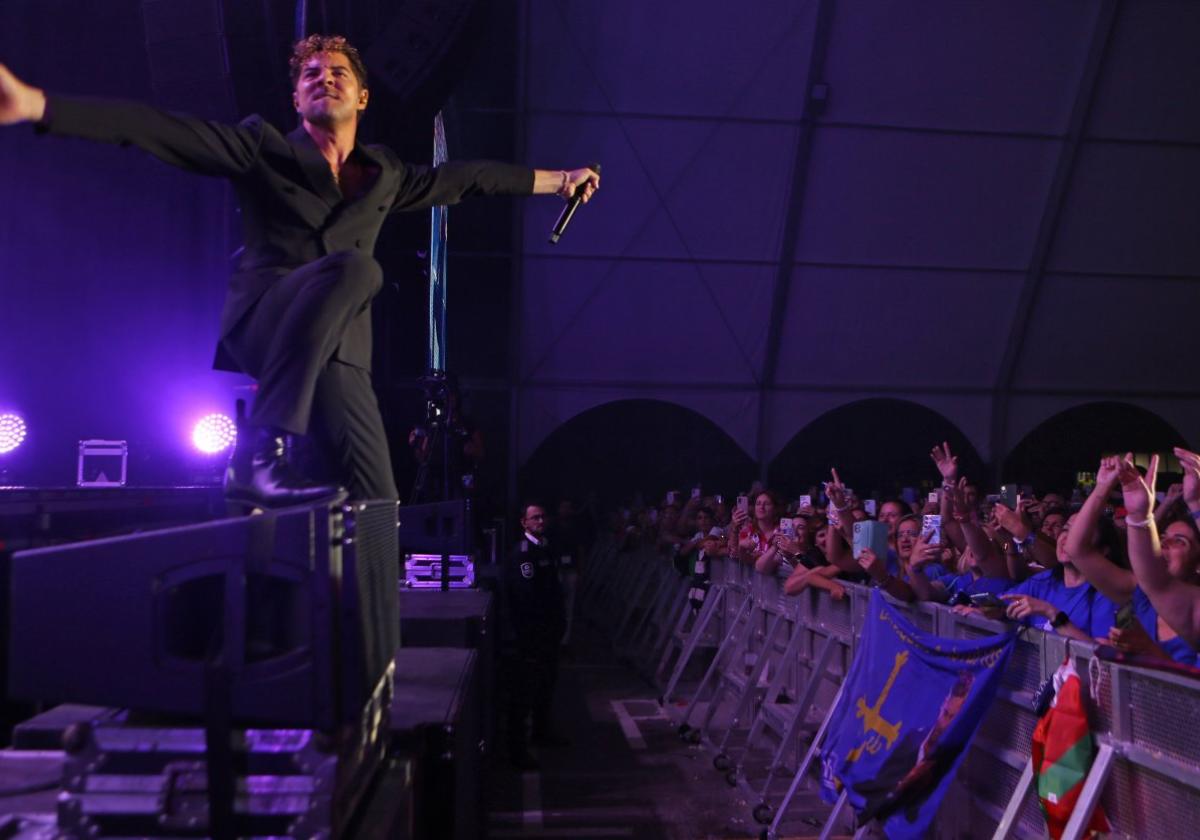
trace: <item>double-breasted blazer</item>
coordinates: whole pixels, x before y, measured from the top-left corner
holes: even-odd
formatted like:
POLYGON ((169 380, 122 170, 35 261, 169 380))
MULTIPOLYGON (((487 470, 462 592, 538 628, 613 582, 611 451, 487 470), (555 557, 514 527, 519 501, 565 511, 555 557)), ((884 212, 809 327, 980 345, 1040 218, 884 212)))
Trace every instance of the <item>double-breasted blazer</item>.
MULTIPOLYGON (((285 135, 255 114, 233 125, 169 113, 138 102, 51 95, 46 112, 36 131, 141 148, 167 163, 191 172, 230 179, 242 209, 244 246, 238 254, 221 316, 220 337, 228 336, 276 279, 299 267, 336 252, 355 250, 371 256, 382 225, 389 213, 455 204, 468 195, 532 193, 534 174, 531 168, 489 161, 450 162, 434 167, 403 162, 387 146, 357 144, 352 154, 377 175, 360 196, 347 200, 342 194, 324 157, 302 126, 285 135)), ((349 325, 336 352, 338 360, 368 369, 371 362, 371 322, 368 308, 349 325)), ((219 343, 215 365, 223 370, 240 369, 219 343)))

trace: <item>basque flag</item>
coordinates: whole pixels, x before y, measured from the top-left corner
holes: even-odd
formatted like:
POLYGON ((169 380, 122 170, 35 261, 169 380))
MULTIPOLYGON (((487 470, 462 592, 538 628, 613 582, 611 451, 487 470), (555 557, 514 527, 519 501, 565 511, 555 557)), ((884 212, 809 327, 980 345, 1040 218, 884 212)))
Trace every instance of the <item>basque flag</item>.
MULTIPOLYGON (((1031 757, 1040 801, 1047 820, 1048 834, 1056 840, 1061 837, 1074 810, 1093 760, 1095 749, 1082 698, 1081 682, 1073 664, 1068 661, 1059 668, 1055 675, 1056 694, 1052 706, 1040 720, 1034 732, 1031 757)), ((1108 832, 1110 828, 1102 807, 1097 806, 1088 827, 1088 832, 1108 832)))
POLYGON ((877 590, 872 593, 860 643, 822 750, 822 793, 832 803, 844 789, 862 824, 874 818, 880 821, 888 838, 924 838, 970 741, 991 704, 1014 644, 1014 632, 972 640, 943 639, 920 631, 888 603, 877 590))

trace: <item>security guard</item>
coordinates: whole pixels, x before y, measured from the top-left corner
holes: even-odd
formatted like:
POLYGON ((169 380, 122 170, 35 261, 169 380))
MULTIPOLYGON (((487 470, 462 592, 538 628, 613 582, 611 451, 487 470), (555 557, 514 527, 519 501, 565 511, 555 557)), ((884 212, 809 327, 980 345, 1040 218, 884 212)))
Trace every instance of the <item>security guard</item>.
POLYGON ((553 734, 551 727, 551 710, 554 686, 557 678, 559 646, 566 624, 556 558, 546 541, 546 512, 539 504, 528 504, 523 507, 521 521, 523 536, 507 559, 503 577, 510 621, 516 638, 517 666, 514 670, 509 713, 509 755, 513 765, 522 770, 536 770, 539 764, 528 752, 526 738, 526 722, 532 710, 533 720, 533 743, 540 746, 561 746, 566 742, 553 734))

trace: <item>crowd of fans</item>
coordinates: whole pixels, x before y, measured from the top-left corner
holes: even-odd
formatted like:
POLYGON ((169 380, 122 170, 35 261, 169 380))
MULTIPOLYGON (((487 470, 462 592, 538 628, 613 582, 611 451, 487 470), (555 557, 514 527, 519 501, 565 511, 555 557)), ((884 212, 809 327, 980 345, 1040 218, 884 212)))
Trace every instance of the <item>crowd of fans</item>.
POLYGON ((691 601, 698 609, 707 592, 710 561, 725 557, 781 579, 784 591, 793 596, 810 587, 827 591, 834 598, 845 597, 844 581, 874 584, 900 600, 945 602, 958 611, 1008 619, 1073 638, 1100 642, 1128 655, 1200 667, 1200 531, 1200 454, 1176 448, 1184 480, 1158 494, 1158 456, 1143 470, 1134 465, 1132 456, 1103 458, 1086 495, 1048 492, 1039 497, 1006 485, 999 493, 981 497, 978 486, 959 473, 958 460, 945 443, 930 453, 940 484, 921 498, 860 499, 833 470, 822 488, 791 502, 759 484, 739 496, 706 495, 701 488, 669 492, 661 505, 619 511, 611 523, 615 535, 629 547, 652 544, 673 561, 681 574, 691 575, 691 601))

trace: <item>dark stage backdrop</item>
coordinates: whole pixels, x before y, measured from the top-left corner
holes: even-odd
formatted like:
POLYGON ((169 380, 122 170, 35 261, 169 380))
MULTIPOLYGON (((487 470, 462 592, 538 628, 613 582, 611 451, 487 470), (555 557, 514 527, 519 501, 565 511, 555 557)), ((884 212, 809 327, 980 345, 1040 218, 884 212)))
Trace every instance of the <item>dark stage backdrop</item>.
MULTIPOLYGON (((36 137, 30 127, 22 126, 0 131, 0 279, 3 304, 0 334, 0 403, 23 413, 30 431, 11 478, 22 483, 73 484, 76 441, 86 437, 130 440, 130 481, 138 483, 179 480, 191 422, 208 410, 230 409, 235 388, 247 380, 210 370, 227 273, 231 206, 224 182, 181 173, 138 152, 77 141, 36 137)), ((49 90, 150 100, 152 95, 140 2, 108 0, 102 3, 13 0, 0 5, 0 58, 19 76, 49 90)))

